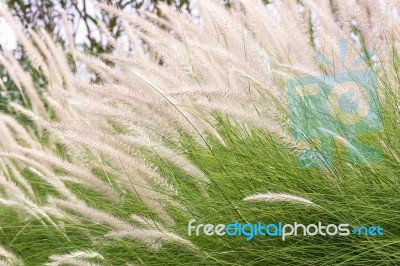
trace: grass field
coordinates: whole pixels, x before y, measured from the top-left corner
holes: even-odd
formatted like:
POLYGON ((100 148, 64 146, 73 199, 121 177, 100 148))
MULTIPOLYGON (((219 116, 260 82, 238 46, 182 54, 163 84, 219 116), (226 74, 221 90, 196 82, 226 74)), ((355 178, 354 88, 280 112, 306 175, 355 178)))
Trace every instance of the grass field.
MULTIPOLYGON (((108 12, 113 12, 128 22, 134 36, 138 36, 152 48, 126 55, 114 54, 91 56, 72 50, 58 48, 45 34, 42 41, 35 32, 19 39, 30 61, 40 69, 39 74, 22 65, 18 68, 12 54, 3 53, 1 62, 26 100, 8 100, 1 115, 0 166, 0 265, 324 265, 398 265, 400 260, 400 152, 400 133, 399 78, 397 41, 388 37, 396 37, 398 26, 393 26, 394 36, 388 36, 388 27, 374 25, 376 31, 383 28, 377 59, 367 57, 364 67, 373 70, 377 76, 382 130, 358 135, 358 142, 377 147, 380 153, 379 162, 348 163, 349 144, 338 135, 333 142, 333 167, 319 168, 301 168, 298 155, 305 149, 322 147, 318 141, 298 143, 291 134, 289 110, 287 106, 286 81, 291 78, 332 71, 312 58, 319 49, 314 43, 298 35, 308 23, 296 16, 291 3, 276 7, 285 19, 279 36, 274 34, 276 27, 263 34, 264 17, 257 17, 263 5, 243 0, 243 10, 236 6, 229 11, 216 3, 199 4, 205 28, 199 28, 189 17, 164 9, 166 19, 130 17, 104 4, 99 6, 108 12), (283 242, 280 237, 256 236, 248 242, 245 236, 188 235, 188 224, 194 218, 196 224, 263 223, 347 224, 352 228, 362 226, 381 226, 384 236, 349 235, 345 236, 289 236, 283 242), (72 71, 64 53, 83 62, 98 76, 98 80, 88 82, 72 71), (164 62, 152 57, 152 49, 163 56, 164 62), (264 200, 243 200, 254 195, 264 195, 264 200), (41 79, 45 80, 45 92, 40 91, 41 79), (283 52, 285 45, 292 47, 293 51, 283 52), (268 65, 261 51, 268 54, 268 65), (301 40, 297 48, 289 45, 301 40), (32 38, 36 45, 29 47, 32 38), (276 38, 267 42, 267 36, 276 38)), ((338 58, 338 36, 315 29, 319 42, 325 41, 325 54, 338 58)), ((360 47, 351 41, 349 48, 355 50, 355 59, 367 49, 371 38, 364 36, 362 25, 353 32, 359 33, 360 47)), ((327 22, 326 30, 337 31, 346 37, 352 36, 342 24, 334 27, 327 22)), ((315 2, 309 1, 305 11, 315 11, 315 2)), ((372 8, 366 4, 357 7, 360 12, 372 8)), ((129 35, 131 44, 137 39, 129 35)))

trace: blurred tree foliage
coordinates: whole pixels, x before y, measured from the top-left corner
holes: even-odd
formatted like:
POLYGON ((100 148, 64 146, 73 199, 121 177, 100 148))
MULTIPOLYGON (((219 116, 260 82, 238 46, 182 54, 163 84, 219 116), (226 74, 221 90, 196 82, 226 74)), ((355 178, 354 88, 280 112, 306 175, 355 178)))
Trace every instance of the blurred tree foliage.
MULTIPOLYGON (((72 34, 74 38, 76 46, 88 53, 104 53, 111 52, 112 47, 108 45, 105 36, 100 29, 99 23, 103 24, 116 40, 122 36, 122 24, 118 18, 100 9, 95 7, 96 0, 7 0, 6 2, 11 13, 18 21, 22 28, 21 30, 26 31, 30 28, 34 30, 43 29, 53 36, 53 38, 63 46, 66 44, 66 37, 63 31, 63 20, 62 16, 63 11, 72 27, 72 34)), ((160 16, 161 14, 158 5, 161 2, 174 6, 178 9, 190 12, 189 0, 167 0, 163 1, 151 0, 103 0, 103 2, 115 6, 124 11, 133 11, 138 9, 147 10, 155 13, 160 16)), ((15 101, 24 104, 22 95, 7 74, 4 68, 0 65, 0 104, 0 110, 8 112, 7 103, 11 101, 15 101)), ((26 58, 23 53, 21 47, 18 46, 13 52, 19 60, 24 68, 31 74, 34 81, 39 84, 46 84, 39 70, 35 69, 26 58)), ((4 48, 0 46, 0 53, 4 48)))
MULTIPOLYGON (((62 43, 64 42, 62 32, 62 12, 66 13, 68 19, 73 26, 73 34, 75 38, 78 35, 85 35, 84 40, 79 40, 82 42, 75 45, 83 45, 86 51, 96 53, 108 52, 107 44, 102 39, 102 34, 99 34, 99 22, 106 26, 109 32, 117 39, 121 36, 122 29, 120 21, 116 17, 94 7, 96 0, 7 0, 8 6, 14 16, 18 18, 24 28, 42 28, 53 35, 53 37, 62 43)), ((163 1, 151 0, 102 0, 104 2, 117 7, 122 10, 146 9, 155 12, 160 16, 160 12, 157 6, 160 1, 175 6, 179 9, 184 9, 190 11, 188 0, 167 0, 163 1)))

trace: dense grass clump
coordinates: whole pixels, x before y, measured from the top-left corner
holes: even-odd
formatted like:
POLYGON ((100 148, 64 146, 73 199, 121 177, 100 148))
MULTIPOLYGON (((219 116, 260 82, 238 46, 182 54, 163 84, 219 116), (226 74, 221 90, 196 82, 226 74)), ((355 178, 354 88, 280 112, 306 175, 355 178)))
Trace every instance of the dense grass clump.
MULTIPOLYGON (((22 34, 8 11, 0 6, 0 13, 15 31, 30 68, 18 61, 12 51, 3 51, 0 61, 20 96, 9 100, 0 116, 0 265, 335 265, 397 265, 400 260, 400 187, 399 96, 398 41, 400 25, 391 15, 397 10, 395 2, 380 7, 371 1, 357 3, 342 1, 277 1, 266 5, 260 1, 242 0, 227 6, 211 1, 198 1, 199 17, 194 18, 165 6, 160 7, 160 18, 146 12, 131 15, 100 2, 96 7, 122 19, 129 48, 124 51, 104 28, 104 33, 114 48, 108 54, 88 55, 71 45, 68 49, 55 43, 45 31, 22 34), (382 127, 372 132, 361 132, 355 142, 377 148, 374 159, 351 163, 348 150, 364 151, 352 142, 344 129, 349 121, 341 121, 337 127, 321 128, 322 121, 314 127, 321 132, 329 132, 328 137, 332 142, 332 165, 327 164, 330 154, 322 154, 322 168, 306 168, 299 164, 300 155, 307 150, 322 148, 321 140, 313 137, 306 141, 296 139, 293 127, 293 114, 287 81, 318 76, 320 80, 338 73, 368 70, 377 80, 372 86, 378 97, 373 99, 380 107, 376 117, 370 123, 382 123, 382 127), (350 230, 362 226, 380 226, 384 235, 289 236, 285 238, 257 235, 247 241, 245 236, 189 235, 188 224, 195 218, 194 224, 267 223, 302 224, 348 224, 350 230), (94 80, 72 70, 71 65, 84 65, 94 80)), ((316 105, 304 103, 301 108, 308 110, 316 105)))

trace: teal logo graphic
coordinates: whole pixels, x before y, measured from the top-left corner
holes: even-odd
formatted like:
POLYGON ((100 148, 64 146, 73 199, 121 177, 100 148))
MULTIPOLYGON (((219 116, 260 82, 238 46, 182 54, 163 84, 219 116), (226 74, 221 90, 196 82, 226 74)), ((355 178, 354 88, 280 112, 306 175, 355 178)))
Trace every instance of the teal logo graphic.
MULTIPOLYGON (((372 68, 351 71, 368 58, 369 53, 365 51, 352 65, 349 69, 328 75, 300 77, 288 80, 286 84, 290 117, 290 124, 292 136, 299 141, 309 141, 318 139, 321 143, 321 148, 314 150, 307 150, 302 153, 299 158, 300 167, 307 168, 332 168, 332 151, 334 138, 339 138, 347 150, 347 161, 352 164, 378 162, 380 161, 380 151, 375 147, 361 143, 357 140, 360 134, 382 130, 376 75, 372 68)), ((341 65, 344 69, 346 59, 347 41, 340 40, 340 49, 341 65)), ((334 64, 320 53, 316 56, 320 61, 333 68, 334 64)))

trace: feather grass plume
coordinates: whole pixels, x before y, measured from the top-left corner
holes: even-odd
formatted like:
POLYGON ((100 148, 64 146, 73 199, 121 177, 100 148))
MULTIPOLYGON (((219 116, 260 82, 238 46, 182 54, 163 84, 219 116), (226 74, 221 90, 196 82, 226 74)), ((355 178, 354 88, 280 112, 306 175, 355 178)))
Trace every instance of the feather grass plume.
POLYGON ((294 195, 282 193, 276 193, 266 192, 268 193, 263 193, 246 196, 243 200, 243 201, 248 202, 255 202, 259 201, 268 202, 285 202, 297 204, 301 204, 319 207, 317 205, 311 201, 305 198, 294 195))

